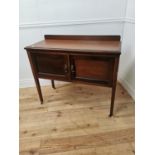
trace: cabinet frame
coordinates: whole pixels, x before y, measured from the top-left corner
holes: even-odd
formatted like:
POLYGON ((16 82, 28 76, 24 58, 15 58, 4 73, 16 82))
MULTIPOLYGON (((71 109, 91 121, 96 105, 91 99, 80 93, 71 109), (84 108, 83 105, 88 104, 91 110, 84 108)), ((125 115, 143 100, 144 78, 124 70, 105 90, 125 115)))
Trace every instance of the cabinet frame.
MULTIPOLYGON (((111 99, 110 112, 109 116, 113 115, 114 104, 116 88, 117 80, 118 67, 119 63, 119 59, 121 52, 121 47, 120 36, 75 36, 59 35, 61 36, 55 35, 45 35, 45 41, 39 42, 30 46, 25 47, 29 60, 34 78, 39 97, 41 104, 43 103, 43 98, 42 94, 39 80, 40 78, 45 79, 49 79, 52 83, 52 87, 55 88, 54 81, 55 80, 65 81, 70 82, 75 82, 84 83, 102 86, 110 87, 112 88, 111 99), (103 80, 99 79, 95 79, 90 77, 86 78, 82 77, 78 77, 76 76, 75 59, 77 58, 81 58, 85 60, 88 59, 89 61, 95 59, 101 61, 100 63, 96 63, 96 65, 102 64, 102 57, 104 62, 105 60, 109 61, 110 60, 112 64, 112 68, 109 68, 109 69, 111 73, 109 73, 111 78, 107 82, 104 78, 103 80), (61 56, 61 54, 64 58, 65 65, 66 65, 63 69, 68 71, 64 74, 39 73, 38 70, 38 63, 35 58, 35 56, 40 55, 42 54, 49 55, 49 56, 53 55, 57 55, 61 56), (105 51, 104 46, 99 48, 103 48, 103 51, 102 49, 98 49, 96 45, 95 44, 95 48, 98 50, 78 49, 71 50, 70 48, 74 41, 74 45, 76 45, 75 42, 79 40, 82 41, 86 41, 86 46, 88 46, 89 48, 88 42, 92 43, 92 41, 96 44, 99 40, 99 45, 100 47, 101 43, 102 40, 106 47, 105 51), (44 44, 44 42, 50 40, 52 41, 52 39, 57 40, 57 44, 61 44, 64 40, 68 41, 68 46, 67 46, 63 44, 66 48, 52 48, 52 45, 44 44), (106 45, 106 42, 112 43, 107 45, 106 45)), ((90 71, 86 74, 90 75, 102 77, 106 76, 107 73, 101 74, 92 74, 90 71)), ((108 73, 108 70, 104 71, 108 73)), ((101 67, 98 66, 100 69, 101 71, 101 67)), ((110 66, 110 61, 109 64, 110 66)))

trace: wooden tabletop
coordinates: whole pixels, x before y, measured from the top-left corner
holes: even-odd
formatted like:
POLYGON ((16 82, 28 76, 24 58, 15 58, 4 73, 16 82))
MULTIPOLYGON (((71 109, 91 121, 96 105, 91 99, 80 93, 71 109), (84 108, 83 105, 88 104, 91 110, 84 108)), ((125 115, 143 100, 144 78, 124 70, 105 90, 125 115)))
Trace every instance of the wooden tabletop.
POLYGON ((48 38, 48 40, 45 36, 45 40, 38 42, 29 46, 25 47, 25 49, 38 49, 47 50, 51 50, 72 51, 76 51, 80 52, 84 51, 95 52, 102 52, 120 54, 121 50, 121 42, 117 40, 113 40, 97 39, 70 39, 72 38, 67 39, 59 38, 60 39, 54 38, 48 38))

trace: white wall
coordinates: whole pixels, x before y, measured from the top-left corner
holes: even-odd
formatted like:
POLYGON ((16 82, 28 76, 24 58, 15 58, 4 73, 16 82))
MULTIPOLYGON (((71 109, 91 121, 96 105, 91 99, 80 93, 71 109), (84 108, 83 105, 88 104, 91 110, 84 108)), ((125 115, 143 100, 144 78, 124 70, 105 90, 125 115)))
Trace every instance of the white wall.
MULTIPOLYGON (((125 22, 124 25, 123 35, 122 48, 122 54, 120 58, 119 76, 119 79, 122 84, 124 87, 130 94, 134 99, 135 95, 135 25, 133 21, 133 23, 129 22, 125 22)), ((126 12, 126 20, 131 19, 134 21, 135 16, 134 15, 135 8, 134 7, 134 0, 128 0, 126 12)))
MULTIPOLYGON (((133 19, 129 18, 126 18, 126 14, 130 14, 131 9, 127 7, 127 0, 116 0, 118 1, 110 0, 77 0, 79 1, 67 0, 68 1, 62 0, 20 0, 20 21, 19 25, 20 31, 20 37, 19 35, 20 41, 19 53, 20 61, 20 87, 25 87, 34 85, 34 82, 27 57, 26 52, 23 48, 27 45, 31 44, 42 39, 43 39, 44 34, 96 34, 100 35, 109 34, 117 34, 122 36, 122 38, 125 38, 125 33, 123 33, 124 29, 127 33, 127 27, 123 25, 133 24, 133 19)), ((123 70, 120 65, 121 70, 120 75, 122 75, 123 70)), ((121 77, 126 79, 124 75, 121 77)), ((46 82, 42 81, 42 85, 46 82)), ((122 46, 126 46, 127 43, 122 46)), ((127 38, 128 41, 128 35, 127 38)), ((122 48, 125 49, 125 47, 122 48)))
POLYGON ((79 0, 77 1, 69 0, 25 0, 20 0, 20 24, 29 23, 41 23, 46 22, 61 21, 84 20, 106 18, 116 18, 124 17, 126 5, 126 0, 116 0, 118 1, 110 0, 79 0))

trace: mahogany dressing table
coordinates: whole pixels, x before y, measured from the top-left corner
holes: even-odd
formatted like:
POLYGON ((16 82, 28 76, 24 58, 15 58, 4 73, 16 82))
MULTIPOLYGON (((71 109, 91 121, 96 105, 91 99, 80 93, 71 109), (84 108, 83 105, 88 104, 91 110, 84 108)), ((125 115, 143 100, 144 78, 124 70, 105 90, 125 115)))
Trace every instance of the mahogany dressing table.
POLYGON ((29 46, 25 47, 27 51, 28 56, 36 85, 40 101, 43 103, 43 99, 40 85, 39 78, 46 79, 50 79, 52 83, 52 86, 55 90, 54 80, 66 81, 71 82, 79 82, 89 84, 93 84, 101 86, 111 87, 112 89, 111 100, 110 113, 109 117, 113 115, 114 102, 117 80, 117 75, 118 69, 119 59, 121 52, 121 47, 120 36, 95 36, 73 35, 46 35, 44 40, 29 46))

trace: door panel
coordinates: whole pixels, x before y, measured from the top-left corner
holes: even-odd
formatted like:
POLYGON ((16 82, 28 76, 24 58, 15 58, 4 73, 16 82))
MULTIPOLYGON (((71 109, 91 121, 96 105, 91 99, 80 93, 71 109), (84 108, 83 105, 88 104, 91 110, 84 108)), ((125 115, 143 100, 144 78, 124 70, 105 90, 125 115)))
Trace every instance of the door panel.
POLYGON ((112 83, 113 70, 114 64, 114 59, 112 58, 101 56, 71 56, 71 63, 73 66, 71 67, 75 69, 72 69, 72 79, 91 82, 97 83, 101 83, 108 84, 112 83))
POLYGON ((52 77, 56 79, 57 78, 64 79, 68 79, 68 66, 67 55, 63 54, 59 54, 45 53, 37 53, 33 54, 33 59, 35 63, 37 70, 39 76, 47 78, 45 77, 52 77))

